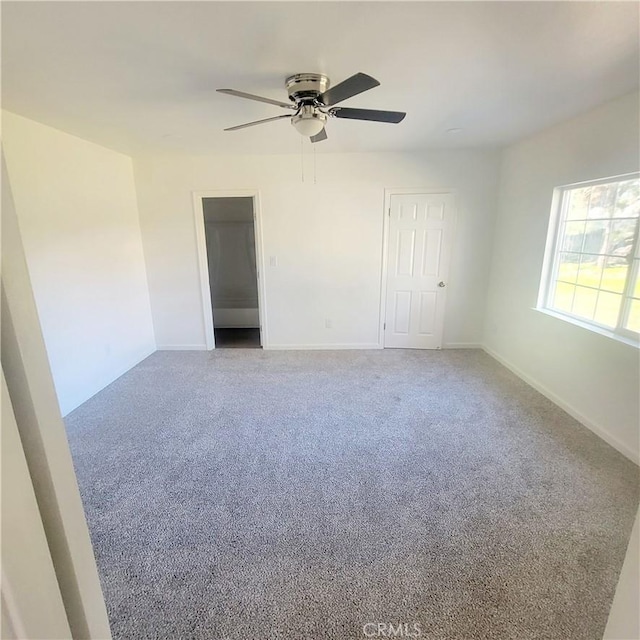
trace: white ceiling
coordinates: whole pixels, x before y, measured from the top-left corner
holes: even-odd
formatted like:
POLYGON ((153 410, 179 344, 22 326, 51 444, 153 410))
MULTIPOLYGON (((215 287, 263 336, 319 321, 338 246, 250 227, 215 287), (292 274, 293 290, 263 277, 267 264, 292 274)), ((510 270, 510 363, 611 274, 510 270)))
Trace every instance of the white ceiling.
POLYGON ((405 122, 395 125, 332 119, 327 126, 329 140, 315 145, 320 153, 502 145, 639 88, 639 4, 633 2, 15 2, 2 4, 2 107, 125 153, 174 151, 192 153, 295 153, 300 151, 300 137, 285 119, 235 132, 222 132, 225 127, 286 112, 277 107, 216 93, 215 88, 233 88, 286 101, 284 77, 297 72, 324 72, 334 84, 359 71, 375 76, 382 85, 341 105, 407 111, 405 122), (459 134, 446 133, 450 128, 463 128, 459 134))

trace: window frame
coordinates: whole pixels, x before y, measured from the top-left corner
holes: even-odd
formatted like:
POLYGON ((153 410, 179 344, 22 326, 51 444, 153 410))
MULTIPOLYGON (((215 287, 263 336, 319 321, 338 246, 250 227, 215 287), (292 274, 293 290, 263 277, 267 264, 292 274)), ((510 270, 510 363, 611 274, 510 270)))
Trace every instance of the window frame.
POLYGON ((552 307, 550 301, 557 278, 559 266, 559 249, 564 239, 562 224, 565 219, 569 199, 564 196, 572 190, 593 186, 636 179, 640 179, 640 171, 558 186, 553 191, 546 244, 536 310, 584 328, 640 348, 640 333, 625 328, 624 324, 628 321, 635 283, 640 271, 640 217, 637 222, 629 262, 629 267, 624 288, 622 292, 622 301, 615 328, 552 307))

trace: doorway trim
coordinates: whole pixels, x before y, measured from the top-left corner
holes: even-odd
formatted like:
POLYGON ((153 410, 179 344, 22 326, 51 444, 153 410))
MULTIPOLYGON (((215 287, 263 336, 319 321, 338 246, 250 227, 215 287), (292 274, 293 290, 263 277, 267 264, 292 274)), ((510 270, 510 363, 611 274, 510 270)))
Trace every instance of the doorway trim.
POLYGON ((261 346, 266 349, 268 345, 267 321, 265 308, 266 300, 266 291, 264 279, 262 222, 259 191, 251 189, 235 189, 233 190, 219 190, 197 191, 192 192, 198 261, 200 280, 202 307, 206 349, 211 350, 215 349, 215 339, 207 254, 203 202, 204 198, 252 197, 253 202, 253 210, 257 276, 258 282, 258 299, 261 346))
POLYGON ((382 260, 380 298, 379 334, 378 336, 379 348, 385 349, 384 334, 384 324, 386 320, 386 308, 388 265, 388 251, 390 218, 391 198, 394 195, 409 195, 416 194, 439 195, 451 195, 453 198, 451 235, 455 238, 455 234, 457 221, 457 189, 448 187, 436 188, 432 187, 428 188, 384 188, 382 260))

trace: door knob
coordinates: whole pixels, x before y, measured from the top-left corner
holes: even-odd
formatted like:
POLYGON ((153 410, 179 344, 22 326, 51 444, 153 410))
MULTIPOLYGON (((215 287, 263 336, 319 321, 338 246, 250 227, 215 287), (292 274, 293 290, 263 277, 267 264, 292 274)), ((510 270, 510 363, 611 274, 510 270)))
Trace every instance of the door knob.
POLYGON ((442 288, 446 286, 444 281, 440 281, 437 286, 442 288))

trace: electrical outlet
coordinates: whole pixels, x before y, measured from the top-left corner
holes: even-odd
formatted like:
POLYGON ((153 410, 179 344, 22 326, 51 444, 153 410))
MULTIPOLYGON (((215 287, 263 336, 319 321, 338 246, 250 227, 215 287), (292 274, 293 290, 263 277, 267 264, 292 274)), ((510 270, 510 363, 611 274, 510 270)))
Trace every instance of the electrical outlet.
POLYGON ((328 319, 325 319, 325 328, 330 329, 332 328, 332 321, 330 318, 326 318, 328 319))
POLYGON ((277 267, 278 265, 278 261, 277 256, 270 256, 270 266, 273 267, 277 267))

